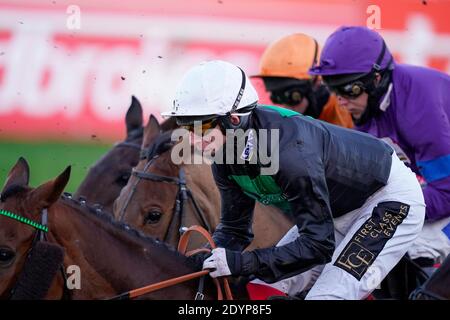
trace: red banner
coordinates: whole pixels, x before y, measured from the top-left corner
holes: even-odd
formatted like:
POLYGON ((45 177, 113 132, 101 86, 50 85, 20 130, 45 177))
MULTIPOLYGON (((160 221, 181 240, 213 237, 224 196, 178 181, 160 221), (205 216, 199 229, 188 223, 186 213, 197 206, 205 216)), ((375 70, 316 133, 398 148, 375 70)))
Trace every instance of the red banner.
MULTIPOLYGON (((322 45, 328 35, 340 25, 365 25, 373 16, 371 5, 379 9, 380 32, 399 61, 435 67, 446 72, 450 71, 450 1, 366 1, 336 0, 296 1, 292 0, 246 1, 235 0, 145 1, 21 1, 0 1, 0 138, 51 139, 99 139, 108 141, 122 138, 124 134, 123 119, 133 93, 143 104, 146 116, 169 108, 175 87, 184 72, 191 66, 203 60, 224 59, 239 65, 250 74, 257 73, 260 55, 268 43, 293 32, 302 32, 313 35, 322 45)), ((262 102, 269 102, 260 83, 254 83, 259 89, 262 102)))

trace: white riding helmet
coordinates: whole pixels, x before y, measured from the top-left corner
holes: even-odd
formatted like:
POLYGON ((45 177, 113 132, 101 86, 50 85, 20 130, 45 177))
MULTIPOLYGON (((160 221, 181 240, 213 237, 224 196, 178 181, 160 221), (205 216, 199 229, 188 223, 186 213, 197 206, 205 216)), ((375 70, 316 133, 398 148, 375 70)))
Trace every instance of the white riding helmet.
POLYGON ((258 96, 256 91, 246 75, 240 68, 230 63, 219 60, 213 60, 215 61, 203 62, 190 69, 184 76, 177 88, 174 99, 172 109, 161 114, 164 117, 199 117, 215 115, 221 116, 255 104, 258 100, 258 96))

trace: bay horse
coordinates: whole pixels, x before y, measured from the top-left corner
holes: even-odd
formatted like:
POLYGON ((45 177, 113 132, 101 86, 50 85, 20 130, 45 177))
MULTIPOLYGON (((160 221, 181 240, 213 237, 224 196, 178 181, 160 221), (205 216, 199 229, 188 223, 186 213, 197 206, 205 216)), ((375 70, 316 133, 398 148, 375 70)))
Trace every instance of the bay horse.
MULTIPOLYGON (((210 165, 204 164, 189 164, 175 165, 172 161, 170 155, 174 144, 171 140, 171 130, 162 133, 157 119, 151 118, 144 129, 141 159, 133 170, 133 174, 115 202, 113 210, 116 218, 129 224, 147 234, 174 245, 178 242, 180 235, 179 228, 199 224, 213 233, 220 219, 220 195, 213 178, 210 165)), ((254 212, 253 230, 255 237, 248 249, 269 247, 275 245, 294 224, 278 209, 257 203, 254 212)), ((189 248, 193 249, 202 245, 201 239, 194 238, 189 248)))
MULTIPOLYGON (((125 117, 126 131, 126 139, 116 144, 100 159, 89 169, 88 173, 74 194, 75 198, 84 200, 90 203, 99 205, 104 208, 107 212, 112 212, 113 201, 118 197, 121 189, 126 185, 131 174, 131 169, 136 166, 139 160, 139 154, 141 147, 143 135, 143 112, 142 107, 138 99, 133 95, 131 103, 125 117)), ((176 125, 174 120, 170 119, 162 123, 161 128, 162 131, 174 129, 176 125)))
MULTIPOLYGON (((193 272, 195 267, 191 261, 165 244, 145 236, 125 224, 114 221, 111 216, 81 204, 69 197, 61 195, 69 179, 70 166, 54 179, 33 188, 28 185, 29 177, 29 165, 21 157, 10 171, 0 197, 0 298, 29 299, 102 299, 112 297, 125 291, 193 272), (80 271, 80 289, 67 290, 64 271, 70 266, 77 266, 80 271)), ((147 299, 193 299, 198 285, 198 281, 190 281, 142 296, 147 299)), ((205 278, 205 298, 213 298, 214 294, 209 278, 205 278)))

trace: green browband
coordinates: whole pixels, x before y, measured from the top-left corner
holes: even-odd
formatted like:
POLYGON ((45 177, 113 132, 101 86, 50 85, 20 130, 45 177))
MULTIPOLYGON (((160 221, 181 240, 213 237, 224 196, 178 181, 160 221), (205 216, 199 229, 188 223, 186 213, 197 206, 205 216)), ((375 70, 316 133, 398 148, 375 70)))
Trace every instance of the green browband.
POLYGON ((4 210, 0 210, 0 215, 2 215, 16 220, 20 222, 28 225, 36 229, 40 230, 44 232, 48 232, 48 227, 46 226, 31 220, 22 216, 17 215, 11 212, 4 210))

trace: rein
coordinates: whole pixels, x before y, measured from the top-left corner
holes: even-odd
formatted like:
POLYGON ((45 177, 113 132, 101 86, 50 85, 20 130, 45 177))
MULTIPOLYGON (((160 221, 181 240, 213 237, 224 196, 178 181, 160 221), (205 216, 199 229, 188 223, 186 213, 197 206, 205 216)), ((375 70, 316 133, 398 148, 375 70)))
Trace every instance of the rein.
POLYGON ((114 144, 114 147, 130 147, 134 149, 141 150, 141 143, 135 143, 130 141, 138 140, 139 138, 139 142, 142 139, 143 135, 144 127, 140 127, 133 130, 127 132, 127 139, 124 141, 119 142, 114 144))
MULTIPOLYGON (((447 300, 449 299, 442 296, 427 289, 426 289, 432 279, 432 274, 425 282, 413 291, 411 293, 409 296, 410 301, 411 300, 420 300, 423 298, 431 298, 428 300, 447 300)), ((438 270, 434 272, 438 272, 440 270, 438 270)))
MULTIPOLYGON (((445 286, 449 271, 450 261, 450 254, 445 260, 439 267, 439 268, 432 273, 425 282, 413 291, 412 291, 408 299, 415 300, 427 299, 430 300, 448 300, 448 297, 443 296, 435 291, 440 291, 433 288, 438 284, 445 286)), ((448 293, 447 286, 444 290, 444 294, 448 293)))
MULTIPOLYGON (((159 290, 205 276, 209 274, 208 269, 196 272, 170 279, 122 293, 106 300, 119 300, 132 299, 159 290)), ((27 256, 25 263, 25 267, 30 259, 31 253, 39 241, 48 241, 46 234, 48 231, 48 213, 47 209, 43 209, 40 224, 7 211, 1 211, 1 215, 5 216, 33 227, 37 230, 34 236, 33 241, 27 256)), ((192 232, 197 232, 205 237, 212 249, 217 247, 207 230, 199 226, 193 226, 186 229, 180 239, 178 247, 178 251, 189 256, 208 249, 205 248, 196 250, 186 253, 186 249, 192 232)), ((66 285, 67 279, 64 271, 64 267, 61 263, 59 270, 60 270, 64 280, 63 295, 61 299, 68 298, 70 294, 66 285)), ((223 278, 223 283, 226 300, 233 300, 232 294, 227 279, 223 278)), ((223 294, 221 285, 218 279, 213 279, 217 289, 217 300, 223 300, 223 294)), ((16 283, 10 291, 10 295, 13 300, 18 283, 16 283)), ((196 299, 199 297, 203 298, 203 293, 199 291, 196 295, 196 299)), ((203 288, 203 281, 200 286, 203 288)))
POLYGON ((410 294, 409 299, 412 300, 419 300, 423 297, 432 298, 429 300, 448 300, 448 299, 427 290, 426 290, 424 286, 420 286, 420 287, 416 289, 410 294))
MULTIPOLYGON (((207 269, 200 271, 162 281, 157 283, 146 286, 128 291, 113 297, 105 300, 126 300, 135 298, 159 290, 205 276, 210 273, 207 269)), ((192 226, 185 231, 181 237, 179 242, 178 249, 179 252, 188 256, 196 253, 203 249, 196 250, 186 253, 186 250, 191 234, 196 231, 206 238, 212 249, 217 248, 210 234, 203 228, 199 226, 192 226)), ((223 278, 223 283, 226 300, 233 300, 233 298, 227 278, 223 278)), ((217 289, 217 300, 223 300, 223 292, 219 280, 214 278, 213 280, 217 289)), ((196 299, 199 295, 203 296, 202 292, 197 292, 196 299)))

